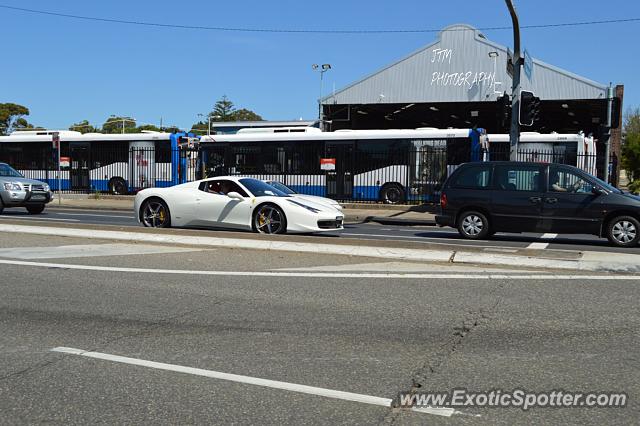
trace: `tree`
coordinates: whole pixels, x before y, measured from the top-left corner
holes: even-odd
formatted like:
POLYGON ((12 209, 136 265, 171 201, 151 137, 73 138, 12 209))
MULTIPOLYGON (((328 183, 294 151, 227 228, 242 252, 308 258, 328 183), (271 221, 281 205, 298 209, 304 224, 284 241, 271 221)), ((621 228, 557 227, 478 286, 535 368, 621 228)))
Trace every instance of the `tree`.
POLYGON ((77 131, 84 134, 85 133, 99 133, 99 129, 90 124, 88 120, 82 120, 81 122, 75 123, 69 127, 69 130, 73 131, 77 131))
POLYGON ((224 95, 214 106, 213 111, 209 113, 209 117, 211 117, 211 121, 219 121, 223 122, 230 121, 234 121, 233 116, 234 111, 235 113, 234 104, 226 97, 228 96, 224 95))
POLYGON ((254 112, 243 108, 235 111, 232 113, 233 121, 263 121, 262 117, 254 112))
POLYGON ((121 133, 134 133, 137 131, 136 124, 134 119, 130 117, 123 117, 119 116, 111 115, 105 122, 102 126, 102 133, 112 134, 121 133))
POLYGON ((625 141, 621 151, 621 164, 625 171, 630 182, 629 186, 629 190, 635 193, 640 192, 640 108, 630 109, 625 115, 624 132, 626 134, 625 141))
POLYGON ((225 95, 215 103, 213 110, 207 115, 207 120, 202 120, 197 122, 192 125, 191 131, 196 133, 205 134, 208 132, 209 121, 214 122, 247 121, 262 121, 263 119, 260 115, 250 110, 244 108, 236 109, 233 103, 225 95))
POLYGON ((0 134, 4 135, 8 134, 17 129, 33 128, 33 125, 29 124, 23 116, 29 115, 29 109, 21 105, 12 103, 0 103, 0 134))

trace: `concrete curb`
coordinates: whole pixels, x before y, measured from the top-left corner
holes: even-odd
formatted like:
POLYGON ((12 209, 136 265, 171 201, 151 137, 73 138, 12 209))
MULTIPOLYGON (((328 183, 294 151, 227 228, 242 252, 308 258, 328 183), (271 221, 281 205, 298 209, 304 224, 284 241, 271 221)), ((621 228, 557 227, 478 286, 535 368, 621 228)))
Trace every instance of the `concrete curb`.
POLYGON ((552 259, 544 257, 465 251, 403 248, 329 244, 319 241, 315 243, 277 240, 206 237, 170 234, 117 231, 93 230, 89 233, 84 229, 78 228, 5 224, 0 224, 0 232, 7 232, 23 234, 53 235, 57 236, 153 243, 171 244, 202 247, 221 247, 228 248, 302 252, 354 256, 371 257, 387 259, 438 262, 543 268, 585 271, 635 273, 640 272, 640 256, 628 254, 595 252, 583 253, 574 259, 552 259))

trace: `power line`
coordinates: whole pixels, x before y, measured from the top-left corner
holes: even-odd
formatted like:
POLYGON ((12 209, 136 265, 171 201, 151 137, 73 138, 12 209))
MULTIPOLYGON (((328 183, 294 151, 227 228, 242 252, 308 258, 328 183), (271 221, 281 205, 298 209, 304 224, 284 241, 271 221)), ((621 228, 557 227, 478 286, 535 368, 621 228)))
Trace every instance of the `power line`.
MULTIPOLYGON (((173 24, 133 20, 126 20, 60 13, 56 12, 23 8, 0 4, 1 8, 32 14, 36 14, 82 20, 152 27, 197 30, 232 32, 271 33, 321 34, 382 34, 405 33, 435 33, 443 31, 442 29, 410 29, 406 30, 400 29, 376 30, 317 30, 295 29, 251 28, 227 27, 201 26, 195 25, 173 24)), ((621 23, 640 22, 640 18, 598 20, 549 24, 525 25, 520 29, 532 29, 566 27, 621 23)), ((510 26, 476 28, 481 31, 502 30, 511 30, 510 26)), ((468 31, 468 28, 453 28, 445 31, 468 31)))

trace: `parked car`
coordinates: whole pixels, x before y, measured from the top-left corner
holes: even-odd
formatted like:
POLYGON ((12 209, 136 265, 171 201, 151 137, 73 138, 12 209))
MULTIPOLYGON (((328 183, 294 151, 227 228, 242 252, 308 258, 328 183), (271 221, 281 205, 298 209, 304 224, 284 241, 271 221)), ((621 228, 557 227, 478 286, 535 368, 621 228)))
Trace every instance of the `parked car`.
POLYGON ((519 162, 485 162, 463 164, 452 173, 442 186, 440 214, 436 215, 437 225, 455 227, 464 238, 475 239, 486 238, 497 232, 527 232, 589 234, 605 237, 614 245, 625 247, 637 246, 640 239, 640 197, 626 193, 575 167, 566 165, 519 162))
POLYGON ((150 188, 139 191, 135 198, 134 208, 138 221, 147 227, 201 227, 232 228, 270 234, 295 233, 310 233, 339 230, 343 228, 344 215, 330 206, 299 199, 288 195, 260 180, 233 176, 222 176, 188 183, 166 188, 150 188))
POLYGON ((25 207, 30 214, 39 214, 43 212, 46 204, 50 202, 52 198, 52 194, 50 190, 49 185, 43 182, 26 178, 21 174, 6 163, 0 163, 0 215, 5 208, 18 207, 25 207))
POLYGON ((339 203, 338 201, 329 198, 298 193, 294 190, 281 182, 272 180, 265 180, 263 181, 279 190, 291 196, 298 198, 302 200, 307 200, 312 202, 330 206, 334 208, 339 211, 342 211, 343 207, 339 203))

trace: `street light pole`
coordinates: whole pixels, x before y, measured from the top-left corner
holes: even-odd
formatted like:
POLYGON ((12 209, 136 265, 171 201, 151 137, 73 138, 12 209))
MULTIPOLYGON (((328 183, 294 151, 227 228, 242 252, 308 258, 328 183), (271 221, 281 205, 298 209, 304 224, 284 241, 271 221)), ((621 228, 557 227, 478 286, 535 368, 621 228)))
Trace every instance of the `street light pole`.
POLYGON ((318 118, 320 123, 320 127, 323 131, 323 119, 322 104, 323 82, 323 74, 332 68, 330 64, 322 64, 321 66, 317 64, 313 64, 312 67, 313 70, 319 70, 320 76, 320 91, 318 101, 318 118))
POLYGON ((512 113, 511 115, 510 138, 510 161, 516 161, 517 157, 519 138, 519 118, 520 96, 520 86, 521 64, 522 62, 520 50, 520 36, 519 19, 512 0, 505 0, 510 13, 513 25, 514 42, 513 65, 512 97, 511 104, 512 113))

